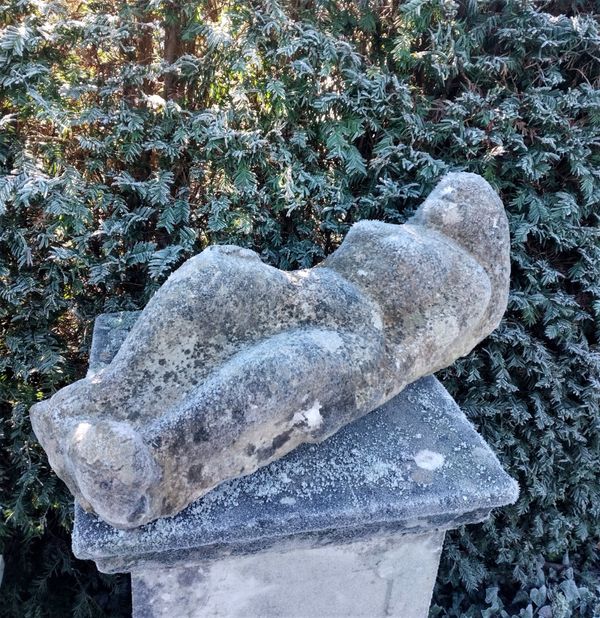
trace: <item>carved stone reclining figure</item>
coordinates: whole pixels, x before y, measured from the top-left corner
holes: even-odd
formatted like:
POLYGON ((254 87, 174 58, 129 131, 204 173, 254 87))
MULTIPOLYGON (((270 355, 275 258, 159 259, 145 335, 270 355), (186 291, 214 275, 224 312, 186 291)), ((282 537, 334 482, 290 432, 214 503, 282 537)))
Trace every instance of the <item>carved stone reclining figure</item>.
POLYGON ((129 528, 175 513, 228 478, 248 474, 291 451, 301 443, 322 441, 351 421, 377 408, 419 377, 435 372, 467 353, 498 325, 507 303, 510 270, 508 225, 501 201, 489 185, 476 174, 447 174, 409 222, 401 226, 366 220, 353 225, 339 249, 313 269, 285 272, 264 264, 255 252, 234 246, 211 246, 176 270, 148 303, 113 361, 95 376, 80 380, 31 408, 34 431, 48 454, 50 463, 82 505, 116 527, 129 528))

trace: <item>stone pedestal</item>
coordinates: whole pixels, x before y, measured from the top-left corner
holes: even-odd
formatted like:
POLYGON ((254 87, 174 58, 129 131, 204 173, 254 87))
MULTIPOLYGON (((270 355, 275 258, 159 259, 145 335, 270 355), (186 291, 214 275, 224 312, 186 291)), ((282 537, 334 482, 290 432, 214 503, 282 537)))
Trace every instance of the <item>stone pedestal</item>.
POLYGON ((423 617, 427 615, 441 551, 444 532, 434 532, 421 535, 384 534, 360 541, 285 550, 275 550, 164 569, 149 569, 136 571, 133 580, 134 615, 140 617, 172 616, 172 609, 177 607, 176 616, 214 616, 248 618, 253 617, 319 618, 329 616, 374 618, 378 616, 423 617))
MULTIPOLYGON (((348 426, 320 445, 306 445, 249 476, 226 482, 175 516, 129 531, 116 530, 77 506, 72 549, 79 558, 94 560, 101 572, 132 572, 134 616, 140 618, 227 616, 274 618, 376 617, 421 618, 427 615, 445 530, 484 520, 493 508, 516 501, 518 485, 503 471, 497 459, 438 381, 430 376, 415 383, 385 405, 348 426)), ((136 314, 112 314, 97 318, 90 367, 91 374, 111 360, 135 318, 136 314)))

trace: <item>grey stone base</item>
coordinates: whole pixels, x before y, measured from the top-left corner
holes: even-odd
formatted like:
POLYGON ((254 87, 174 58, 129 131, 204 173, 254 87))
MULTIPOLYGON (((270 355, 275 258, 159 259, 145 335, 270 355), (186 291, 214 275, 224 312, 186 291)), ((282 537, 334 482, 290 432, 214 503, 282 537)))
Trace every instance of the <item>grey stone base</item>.
POLYGON ((388 616, 403 618, 426 618, 437 571, 444 535, 442 531, 422 535, 393 535, 345 544, 281 551, 271 551, 170 568, 141 570, 132 572, 134 618, 195 618, 216 617, 239 618, 374 618, 388 616))

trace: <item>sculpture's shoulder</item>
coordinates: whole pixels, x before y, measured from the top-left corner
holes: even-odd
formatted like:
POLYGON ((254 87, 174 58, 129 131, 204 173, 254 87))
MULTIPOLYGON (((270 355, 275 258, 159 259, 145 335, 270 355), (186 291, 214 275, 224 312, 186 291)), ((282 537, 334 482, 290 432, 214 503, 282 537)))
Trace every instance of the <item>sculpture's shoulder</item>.
POLYGON ((335 270, 362 289, 391 315, 399 315, 412 307, 431 307, 436 304, 440 290, 460 298, 465 307, 477 305, 478 309, 474 314, 484 310, 480 331, 487 334, 497 325, 506 307, 508 295, 510 268, 509 250, 510 244, 508 221, 501 200, 492 187, 482 177, 469 173, 456 173, 445 176, 411 219, 401 226, 377 221, 362 221, 353 225, 340 247, 326 259, 323 265, 335 270))
POLYGON ((498 324, 507 306, 510 277, 510 243, 509 222, 502 202, 498 194, 485 179, 475 174, 462 172, 448 174, 441 180, 409 222, 438 232, 460 247, 484 268, 490 281, 492 294, 484 323, 486 332, 493 330, 498 324))

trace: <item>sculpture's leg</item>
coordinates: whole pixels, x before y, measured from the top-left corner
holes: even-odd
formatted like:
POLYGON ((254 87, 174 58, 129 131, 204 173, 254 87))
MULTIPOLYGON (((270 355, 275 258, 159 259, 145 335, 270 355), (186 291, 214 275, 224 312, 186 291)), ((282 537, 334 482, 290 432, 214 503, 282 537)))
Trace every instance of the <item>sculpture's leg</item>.
POLYGON ((81 435, 73 434, 69 453, 79 487, 96 512, 112 524, 123 527, 139 525, 166 513, 177 511, 227 478, 249 473, 290 451, 301 443, 322 440, 357 415, 356 410, 368 411, 381 393, 363 376, 374 375, 382 350, 381 340, 374 336, 312 328, 288 332, 271 338, 237 355, 205 380, 184 406, 137 433, 126 423, 99 423, 81 430, 81 435), (156 460, 166 463, 167 469, 158 470, 156 460), (161 484, 160 476, 169 481, 161 484), (264 436, 276 436, 265 441, 264 436))
POLYGON ((157 483, 160 478, 160 471, 143 439, 130 423, 86 414, 80 407, 74 408, 69 407, 69 400, 74 397, 91 399, 87 380, 81 380, 58 392, 55 399, 38 403, 32 408, 31 417, 34 430, 40 434, 45 430, 47 453, 51 464, 85 509, 93 509, 102 516, 109 516, 118 521, 124 521, 143 504, 148 487, 157 483), (71 416, 68 423, 57 423, 55 417, 63 408, 76 410, 81 414, 71 416), (103 510, 105 503, 110 505, 108 512, 103 510))
POLYGON ((137 525, 148 509, 149 491, 160 482, 160 469, 148 447, 139 433, 128 423, 109 420, 97 420, 88 422, 84 421, 77 424, 69 437, 68 450, 71 474, 75 478, 79 490, 86 500, 100 516, 118 525, 137 525))

